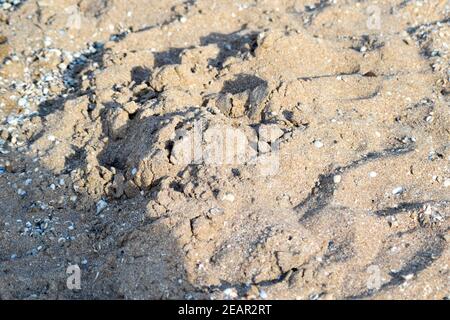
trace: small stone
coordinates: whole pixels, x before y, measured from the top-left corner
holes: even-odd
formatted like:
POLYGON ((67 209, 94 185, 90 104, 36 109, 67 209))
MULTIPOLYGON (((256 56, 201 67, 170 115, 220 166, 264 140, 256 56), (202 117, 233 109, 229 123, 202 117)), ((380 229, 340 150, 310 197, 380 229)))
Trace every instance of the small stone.
POLYGON ((224 210, 220 208, 215 207, 213 208, 212 208, 208 211, 207 216, 208 218, 213 219, 216 217, 220 216, 224 214, 224 210))
POLYGON ((263 290, 260 290, 259 293, 259 295, 261 299, 267 299, 268 297, 267 293, 263 290))
POLYGON ((261 153, 267 153, 271 151, 271 147, 267 142, 263 141, 258 141, 258 151, 261 153))
POLYGON ((373 171, 369 172, 369 177, 371 178, 375 178, 377 176, 377 172, 373 171))
POLYGON ((226 297, 231 298, 233 299, 238 297, 238 294, 236 289, 234 288, 228 288, 223 291, 223 292, 226 297))
POLYGON ((418 219, 421 226, 423 227, 435 225, 441 223, 444 219, 444 218, 436 209, 436 208, 429 205, 425 205, 423 209, 419 214, 418 219))
POLYGON ((133 114, 139 109, 139 105, 136 102, 132 101, 124 104, 123 109, 129 114, 133 114))
POLYGON ((409 274, 402 276, 405 280, 411 280, 414 276, 414 274, 412 273, 410 274, 409 274))
POLYGON ((101 213, 104 209, 106 209, 108 204, 107 203, 106 201, 102 200, 101 200, 97 202, 96 207, 96 212, 97 214, 101 213))
POLYGON ((44 44, 47 48, 48 47, 52 45, 52 41, 51 38, 47 37, 46 36, 44 40, 44 44))
POLYGON ((448 188, 446 187, 450 187, 450 178, 446 178, 448 179, 445 179, 443 184, 444 186, 444 187, 448 188))
POLYGON ((24 97, 23 97, 19 99, 18 102, 17 101, 19 107, 24 107, 26 106, 28 102, 26 98, 24 97))
POLYGON ((17 193, 21 196, 22 196, 26 195, 26 191, 22 189, 19 188, 17 191, 17 193))
POLYGON ((270 143, 272 143, 284 135, 284 131, 279 128, 278 125, 274 124, 262 124, 259 128, 258 132, 259 140, 270 143))
POLYGON ((14 171, 14 168, 12 163, 11 162, 7 160, 4 165, 6 170, 7 171, 11 173, 15 172, 14 171))
POLYGON ((342 179, 341 175, 335 175, 333 178, 334 183, 338 184, 339 183, 340 183, 342 179))
POLYGON ((223 201, 234 202, 235 198, 235 196, 231 193, 228 192, 226 193, 222 196, 222 199, 223 201))
POLYGON ((317 148, 321 148, 325 145, 319 140, 315 140, 314 142, 314 146, 317 148))
POLYGON ((110 192, 113 197, 115 198, 119 198, 123 195, 124 191, 124 189, 125 177, 120 173, 119 173, 114 176, 113 182, 111 186, 110 192))
POLYGON ((124 188, 124 192, 127 197, 129 198, 133 198, 140 194, 140 190, 139 189, 133 181, 127 181, 125 184, 124 188))
POLYGON ((48 140, 52 142, 56 141, 56 137, 52 135, 49 135, 47 138, 48 140))
POLYGON ((403 187, 399 186, 400 187, 397 187, 392 190, 392 194, 395 195, 397 195, 403 193, 404 191, 403 187))

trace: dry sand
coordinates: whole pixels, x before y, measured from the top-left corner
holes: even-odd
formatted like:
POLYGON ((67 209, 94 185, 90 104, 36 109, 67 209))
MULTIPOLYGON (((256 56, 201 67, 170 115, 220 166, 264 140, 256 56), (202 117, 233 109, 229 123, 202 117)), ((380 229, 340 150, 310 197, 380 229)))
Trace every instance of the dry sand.
POLYGON ((450 129, 450 3, 445 0, 412 1, 192 0, 132 0, 30 0, 26 1, 1 1, 0 18, 0 299, 354 299, 449 299, 450 129), (81 270, 81 290, 70 290, 66 285, 68 266, 77 264, 81 270), (233 150, 237 157, 225 158, 222 149, 233 150))

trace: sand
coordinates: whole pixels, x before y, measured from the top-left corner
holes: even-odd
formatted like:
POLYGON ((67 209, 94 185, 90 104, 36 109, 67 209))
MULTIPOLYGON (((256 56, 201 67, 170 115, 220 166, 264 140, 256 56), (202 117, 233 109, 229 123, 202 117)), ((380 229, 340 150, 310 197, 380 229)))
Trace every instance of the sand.
POLYGON ((0 10, 0 299, 449 299, 450 127, 450 4, 444 0, 404 1, 199 0, 195 1, 46 0, 17 2, 0 10), (70 285, 71 266, 79 268, 81 289, 70 285))

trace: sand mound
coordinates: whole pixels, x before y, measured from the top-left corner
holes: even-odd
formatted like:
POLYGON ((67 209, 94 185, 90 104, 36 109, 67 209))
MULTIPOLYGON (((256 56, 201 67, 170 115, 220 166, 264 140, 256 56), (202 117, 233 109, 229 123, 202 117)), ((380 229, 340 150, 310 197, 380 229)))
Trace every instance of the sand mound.
POLYGON ((51 1, 27 2, 3 12, 5 37, 1 42, 2 109, 0 183, 2 187, 0 225, 0 298, 238 298, 257 299, 418 298, 437 299, 448 298, 450 149, 448 79, 449 8, 437 1, 425 2, 418 12, 416 0, 396 5, 384 0, 377 6, 382 22, 373 30, 369 4, 359 2, 257 1, 245 5, 230 1, 144 1, 114 1, 51 1), (75 291, 66 288, 66 268, 73 263, 81 266, 83 288, 75 291))

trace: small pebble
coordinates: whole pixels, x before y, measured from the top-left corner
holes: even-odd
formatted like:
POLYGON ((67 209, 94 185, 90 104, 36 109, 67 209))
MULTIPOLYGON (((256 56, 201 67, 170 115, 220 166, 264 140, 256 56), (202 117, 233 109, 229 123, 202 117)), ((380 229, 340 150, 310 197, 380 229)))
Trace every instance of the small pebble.
POLYGON ((314 142, 314 146, 317 148, 321 148, 325 145, 319 140, 315 140, 314 142))
POLYGON ((414 274, 410 273, 412 274, 409 274, 402 276, 405 280, 411 280, 414 276, 414 274))
POLYGON ((267 299, 268 297, 267 293, 263 290, 260 290, 259 293, 261 299, 267 299))
POLYGON ((403 193, 404 191, 403 187, 397 187, 393 189, 392 192, 393 195, 397 195, 403 193))
POLYGON ((104 210, 105 208, 106 210, 107 205, 108 205, 106 201, 102 200, 101 200, 97 202, 96 207, 96 213, 98 214, 104 210))
POLYGON ((377 172, 373 171, 369 172, 369 177, 371 178, 375 178, 377 176, 377 172))
POLYGON ((228 288, 223 291, 224 295, 230 298, 237 298, 238 295, 237 292, 235 288, 228 288))
POLYGON ((224 212, 224 210, 220 208, 218 208, 214 207, 216 208, 211 208, 208 212, 207 216, 211 218, 217 216, 222 215, 224 212))
POLYGON ((342 179, 341 175, 335 175, 333 178, 334 183, 338 184, 339 183, 340 183, 342 179))
POLYGON ((223 201, 234 202, 235 198, 235 196, 231 193, 225 193, 227 194, 223 195, 222 199, 223 201))
POLYGON ((258 141, 258 151, 261 153, 267 153, 271 151, 271 147, 267 142, 263 141, 258 141))
POLYGON ((272 124, 261 124, 258 130, 258 134, 259 140, 268 143, 272 143, 284 135, 284 131, 278 127, 278 125, 272 124))
POLYGON ((51 38, 47 37, 45 37, 44 41, 44 45, 47 47, 51 46, 52 42, 51 38))

